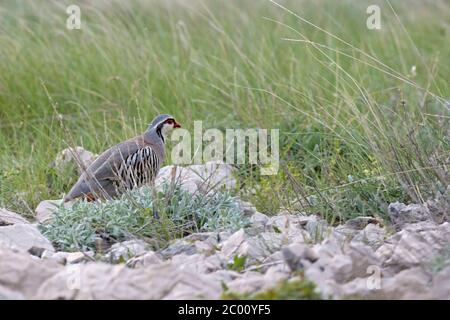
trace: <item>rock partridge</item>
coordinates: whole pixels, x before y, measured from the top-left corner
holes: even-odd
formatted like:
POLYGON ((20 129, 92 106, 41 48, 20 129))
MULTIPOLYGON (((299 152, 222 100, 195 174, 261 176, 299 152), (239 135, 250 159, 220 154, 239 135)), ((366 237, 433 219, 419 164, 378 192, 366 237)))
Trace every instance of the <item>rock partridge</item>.
POLYGON ((171 115, 164 114, 158 116, 154 119, 145 133, 134 138, 127 140, 112 147, 104 152, 91 164, 86 169, 64 199, 65 202, 78 198, 83 198, 89 201, 93 201, 97 199, 111 199, 120 195, 129 190, 148 184, 152 184, 158 173, 160 166, 164 159, 164 152, 165 140, 169 133, 175 128, 181 127, 171 115))

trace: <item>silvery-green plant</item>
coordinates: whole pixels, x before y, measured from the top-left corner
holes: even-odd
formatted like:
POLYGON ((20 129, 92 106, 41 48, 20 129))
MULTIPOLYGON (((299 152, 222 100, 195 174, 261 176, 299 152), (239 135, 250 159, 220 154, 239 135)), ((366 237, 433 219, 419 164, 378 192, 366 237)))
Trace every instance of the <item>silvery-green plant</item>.
POLYGON ((243 215, 238 200, 229 192, 211 192, 207 194, 197 193, 193 195, 183 189, 178 185, 165 184, 156 198, 155 206, 158 210, 160 218, 154 219, 152 210, 154 200, 150 188, 144 187, 125 194, 119 199, 101 203, 77 202, 70 208, 59 207, 54 218, 48 223, 40 225, 41 232, 47 237, 61 250, 95 250, 95 242, 98 237, 114 242, 138 237, 148 241, 152 245, 158 248, 163 246, 169 241, 175 238, 184 236, 193 232, 228 230, 236 230, 248 224, 248 220, 243 215))

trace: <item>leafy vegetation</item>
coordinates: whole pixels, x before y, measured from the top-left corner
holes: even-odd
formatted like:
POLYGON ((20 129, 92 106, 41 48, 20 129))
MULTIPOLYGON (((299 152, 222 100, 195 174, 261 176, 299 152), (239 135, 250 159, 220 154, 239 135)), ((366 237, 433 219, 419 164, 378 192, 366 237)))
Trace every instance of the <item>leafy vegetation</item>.
POLYGON ((242 211, 235 199, 230 193, 224 192, 209 193, 205 195, 198 193, 193 196, 178 185, 172 186, 165 184, 162 192, 158 193, 157 202, 153 200, 151 190, 147 187, 140 188, 123 195, 120 199, 99 203, 93 203, 82 201, 76 203, 70 208, 59 207, 55 217, 48 223, 40 225, 42 233, 56 245, 59 249, 68 251, 89 250, 96 250, 96 238, 114 242, 137 237, 144 239, 156 249, 164 246, 171 240, 182 237, 194 232, 224 230, 236 230, 246 225, 247 221, 242 215, 242 211), (158 212, 159 218, 155 220, 153 212, 154 207, 158 212))
POLYGON ((223 293, 221 298, 225 300, 317 300, 322 299, 321 295, 315 292, 315 285, 311 282, 305 279, 300 280, 296 279, 297 280, 286 280, 282 281, 275 286, 264 291, 258 292, 254 294, 242 294, 230 292, 227 288, 223 293))
POLYGON ((240 256, 237 255, 233 257, 233 262, 228 264, 227 267, 230 271, 231 270, 239 272, 243 270, 244 270, 246 261, 247 261, 247 257, 245 256, 240 256))

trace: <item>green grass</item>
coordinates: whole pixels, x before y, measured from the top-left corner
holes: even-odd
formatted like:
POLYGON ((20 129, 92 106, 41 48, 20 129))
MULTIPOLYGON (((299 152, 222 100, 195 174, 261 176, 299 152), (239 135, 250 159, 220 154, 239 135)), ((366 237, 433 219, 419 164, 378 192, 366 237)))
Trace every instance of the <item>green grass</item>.
POLYGON ((77 178, 75 174, 58 175, 50 165, 58 151, 69 145, 81 145, 97 153, 114 144, 143 131, 157 113, 172 113, 187 129, 192 129, 194 120, 204 120, 204 127, 233 128, 280 128, 281 168, 278 175, 261 177, 255 167, 239 166, 240 194, 270 215, 282 208, 319 213, 333 222, 361 215, 383 216, 389 201, 423 201, 450 184, 448 172, 450 143, 449 80, 450 43, 448 18, 450 11, 447 1, 350 1, 282 1, 285 9, 269 1, 218 1, 76 1, 82 10, 82 30, 67 30, 65 7, 74 1, 25 1, 5 0, 0 3, 0 205, 30 216, 39 201, 62 196, 77 178), (366 28, 366 6, 376 3, 381 7, 382 30, 371 31, 366 28))

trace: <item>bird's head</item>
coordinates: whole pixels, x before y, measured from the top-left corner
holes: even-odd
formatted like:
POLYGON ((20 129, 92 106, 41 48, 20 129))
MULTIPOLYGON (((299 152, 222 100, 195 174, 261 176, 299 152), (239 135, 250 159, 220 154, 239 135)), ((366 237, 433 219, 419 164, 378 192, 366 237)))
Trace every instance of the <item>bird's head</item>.
POLYGON ((173 116, 167 114, 163 114, 158 116, 151 122, 149 129, 154 131, 160 136, 164 143, 165 138, 176 128, 181 128, 181 125, 177 122, 173 116))

